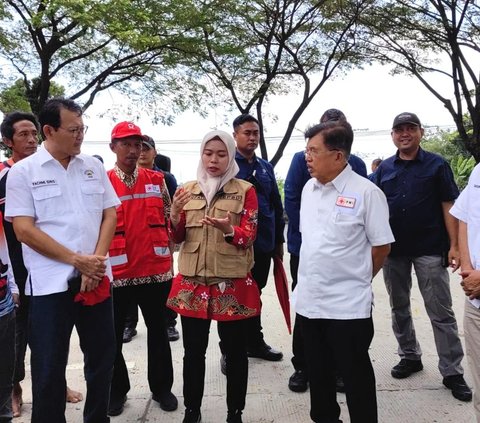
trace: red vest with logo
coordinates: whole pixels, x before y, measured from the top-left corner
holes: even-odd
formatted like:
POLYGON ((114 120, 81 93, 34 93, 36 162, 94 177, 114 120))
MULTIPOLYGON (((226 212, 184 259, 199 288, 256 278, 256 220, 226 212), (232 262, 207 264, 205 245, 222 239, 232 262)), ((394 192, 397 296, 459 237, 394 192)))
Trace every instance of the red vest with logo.
POLYGON ((107 172, 109 178, 122 204, 117 209, 117 224, 114 237, 110 246, 109 253, 114 279, 136 278, 165 273, 170 270, 171 262, 167 225, 165 218, 162 188, 164 181, 163 174, 146 169, 138 168, 138 177, 134 186, 130 189, 120 180, 113 169, 107 172))

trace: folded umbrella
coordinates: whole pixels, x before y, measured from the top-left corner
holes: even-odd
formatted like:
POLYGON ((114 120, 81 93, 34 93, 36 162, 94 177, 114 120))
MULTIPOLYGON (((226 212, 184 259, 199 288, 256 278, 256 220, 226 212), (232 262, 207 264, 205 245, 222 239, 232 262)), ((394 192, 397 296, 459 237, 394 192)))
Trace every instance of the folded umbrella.
POLYGON ((274 277, 277 296, 283 312, 289 333, 290 334, 292 333, 291 328, 290 303, 289 300, 289 294, 288 283, 282 260, 278 257, 274 257, 274 277))

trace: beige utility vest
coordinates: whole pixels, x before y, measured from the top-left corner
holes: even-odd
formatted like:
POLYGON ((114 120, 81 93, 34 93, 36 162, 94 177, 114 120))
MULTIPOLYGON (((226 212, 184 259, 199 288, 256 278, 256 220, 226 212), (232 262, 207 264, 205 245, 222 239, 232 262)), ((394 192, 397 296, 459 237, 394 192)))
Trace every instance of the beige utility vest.
POLYGON ((194 278, 200 283, 208 285, 220 282, 217 278, 244 278, 253 266, 253 247, 242 249, 226 242, 221 231, 209 225, 203 225, 200 221, 206 215, 217 218, 225 218, 230 211, 232 226, 239 226, 247 192, 253 185, 240 179, 232 179, 216 194, 209 207, 197 182, 190 182, 185 185, 185 189, 190 191, 192 195, 191 199, 184 207, 186 218, 186 231, 185 240, 180 248, 179 259, 179 271, 182 275, 194 278))

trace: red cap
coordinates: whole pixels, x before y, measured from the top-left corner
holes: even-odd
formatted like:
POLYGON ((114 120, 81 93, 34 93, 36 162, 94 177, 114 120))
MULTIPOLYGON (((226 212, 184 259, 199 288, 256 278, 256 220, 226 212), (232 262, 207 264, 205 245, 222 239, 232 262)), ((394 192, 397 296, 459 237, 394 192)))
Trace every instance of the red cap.
POLYGON ((111 136, 111 140, 118 139, 135 136, 139 137, 143 140, 147 139, 142 134, 141 129, 136 125, 132 122, 124 121, 119 123, 112 129, 111 136))

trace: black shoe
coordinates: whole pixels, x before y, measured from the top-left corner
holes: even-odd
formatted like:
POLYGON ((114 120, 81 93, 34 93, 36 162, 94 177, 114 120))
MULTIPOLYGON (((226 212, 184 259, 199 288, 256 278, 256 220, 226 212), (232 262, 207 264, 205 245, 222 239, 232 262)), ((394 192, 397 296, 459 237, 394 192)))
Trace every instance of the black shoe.
POLYGON ((127 399, 127 398, 126 394, 125 396, 118 398, 111 398, 110 400, 108 412, 107 414, 110 416, 117 416, 121 414, 124 410, 124 406, 127 399))
POLYGON ((336 378, 336 392, 345 393, 345 387, 343 379, 341 376, 337 375, 336 378))
POLYGON ((406 378, 410 376, 413 373, 423 370, 423 365, 421 360, 416 360, 402 359, 397 365, 392 368, 391 373, 392 377, 399 379, 406 378))
POLYGON ((182 422, 183 423, 201 423, 201 414, 199 410, 186 409, 185 412, 184 418, 182 422))
POLYGON ((227 372, 226 366, 227 368, 226 359, 226 355, 221 353, 220 364, 221 373, 226 376, 227 372))
POLYGON ((177 341, 180 337, 178 330, 173 326, 168 326, 167 328, 167 332, 168 338, 170 342, 177 341))
POLYGON ((242 413, 242 411, 240 410, 237 410, 233 411, 228 411, 226 423, 242 423, 242 417, 241 419, 242 413))
POLYGON ((269 361, 279 361, 283 359, 283 353, 274 349, 265 343, 258 347, 249 349, 247 353, 248 357, 257 358, 263 359, 269 361))
POLYGON ((129 343, 132 339, 134 337, 137 335, 137 330, 134 328, 125 327, 123 334, 123 343, 129 343))
POLYGON ((452 391, 452 395, 457 399, 461 401, 465 401, 467 402, 472 400, 472 392, 466 383, 462 375, 454 375, 452 376, 448 376, 443 379, 443 383, 446 387, 452 391))
POLYGON ((175 411, 178 407, 178 401, 174 394, 171 392, 166 392, 168 393, 159 394, 161 395, 152 394, 152 399, 157 402, 158 402, 161 409, 165 411, 175 411))
POLYGON ((308 380, 305 371, 301 370, 296 370, 291 376, 289 379, 288 386, 291 391, 296 392, 305 392, 308 388, 308 380))

